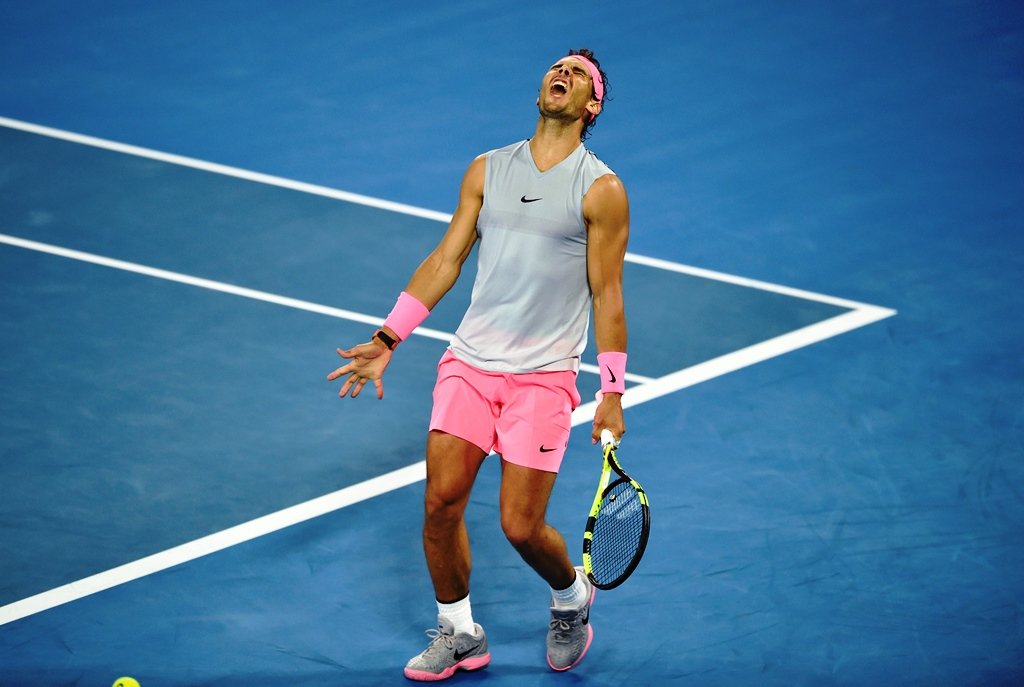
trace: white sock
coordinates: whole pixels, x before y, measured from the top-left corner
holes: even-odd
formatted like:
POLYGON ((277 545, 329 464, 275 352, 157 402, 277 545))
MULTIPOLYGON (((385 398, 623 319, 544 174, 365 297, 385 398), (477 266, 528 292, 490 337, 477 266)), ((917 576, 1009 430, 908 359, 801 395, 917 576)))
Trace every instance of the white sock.
POLYGON ((554 605, 559 608, 581 608, 585 603, 587 599, 587 587, 578 571, 576 571, 576 576, 572 585, 565 589, 559 590, 552 588, 552 593, 554 605))
POLYGON ((437 606, 439 615, 453 622, 455 634, 466 633, 476 636, 475 625, 473 620, 469 595, 458 601, 451 603, 447 603, 437 602, 437 606))

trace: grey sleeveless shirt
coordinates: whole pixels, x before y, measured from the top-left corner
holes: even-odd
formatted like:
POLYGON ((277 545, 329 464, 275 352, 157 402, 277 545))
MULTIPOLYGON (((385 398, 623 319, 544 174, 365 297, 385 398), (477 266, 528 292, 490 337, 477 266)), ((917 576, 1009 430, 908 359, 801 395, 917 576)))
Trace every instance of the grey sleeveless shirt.
POLYGON ((450 346, 457 358, 484 370, 511 373, 564 370, 578 371, 580 357, 586 344, 591 303, 587 271, 587 234, 581 202, 595 180, 613 172, 581 144, 555 167, 541 173, 535 164, 527 140, 487 153, 483 202, 478 221, 478 269, 470 304, 450 346))

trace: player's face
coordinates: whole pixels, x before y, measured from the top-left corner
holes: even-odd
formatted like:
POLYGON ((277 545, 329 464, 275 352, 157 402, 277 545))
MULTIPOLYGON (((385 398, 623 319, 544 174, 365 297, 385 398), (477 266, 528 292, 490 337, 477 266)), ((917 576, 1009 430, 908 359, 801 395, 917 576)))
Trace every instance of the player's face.
POLYGON ((593 83, 587 68, 578 60, 567 57, 558 61, 548 70, 543 78, 538 103, 542 113, 553 115, 560 114, 576 119, 582 115, 582 111, 595 102, 593 96, 593 83))

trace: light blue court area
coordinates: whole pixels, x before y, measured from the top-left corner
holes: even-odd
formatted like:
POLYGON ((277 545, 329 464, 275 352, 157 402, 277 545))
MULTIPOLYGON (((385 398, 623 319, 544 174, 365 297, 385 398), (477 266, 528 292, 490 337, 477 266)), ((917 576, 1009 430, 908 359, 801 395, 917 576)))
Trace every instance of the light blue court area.
MULTIPOLYGON (((384 316, 404 279, 438 239, 445 225, 435 219, 334 198, 202 169, 10 128, 0 128, 0 144, 10 157, 2 186, 0 264, 6 285, 2 295, 3 369, 3 462, 5 540, 11 545, 0 575, 3 604, 20 600, 420 461, 432 379, 430 372, 445 343, 418 336, 406 345, 386 381, 387 404, 329 402, 335 389, 324 381, 334 344, 365 339, 372 325, 310 311, 317 303, 369 318, 384 316), (337 260, 342 250, 370 236, 389 245, 381 260, 337 260)), ((658 337, 637 336, 631 349, 632 381, 649 384, 648 399, 683 387, 672 375, 856 311, 857 306, 821 296, 800 296, 687 273, 685 267, 632 257, 626 275, 635 330, 659 332, 658 337), (699 337, 684 325, 702 321, 699 337)), ((472 270, 428 322, 431 328, 454 331, 472 270)), ((583 372, 579 384, 586 399, 597 389, 597 376, 583 372)), ((812 342, 813 338, 789 343, 788 350, 812 342)))

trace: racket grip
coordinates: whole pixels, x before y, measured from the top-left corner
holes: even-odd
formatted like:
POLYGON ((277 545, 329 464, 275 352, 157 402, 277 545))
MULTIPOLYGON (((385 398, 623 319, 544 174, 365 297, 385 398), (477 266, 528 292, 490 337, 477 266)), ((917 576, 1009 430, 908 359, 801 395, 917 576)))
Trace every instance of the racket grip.
POLYGON ((609 429, 602 429, 601 434, 601 443, 603 448, 610 444, 616 447, 618 447, 619 441, 613 434, 609 429))

